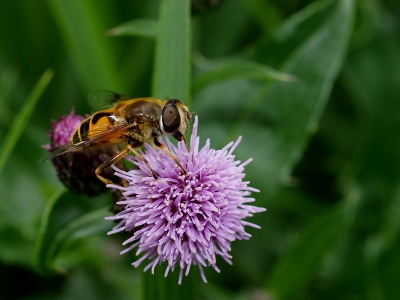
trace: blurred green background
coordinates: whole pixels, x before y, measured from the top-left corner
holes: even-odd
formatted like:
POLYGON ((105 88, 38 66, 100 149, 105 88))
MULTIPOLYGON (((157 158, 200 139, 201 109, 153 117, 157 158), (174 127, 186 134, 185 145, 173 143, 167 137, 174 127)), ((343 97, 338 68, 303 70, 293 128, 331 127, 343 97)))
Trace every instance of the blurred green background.
MULTIPOLYGON (((255 196, 257 205, 269 209, 248 220, 262 226, 261 230, 247 229, 254 236, 248 241, 236 241, 232 244, 233 266, 218 260, 220 275, 211 268, 206 270, 207 284, 200 282, 198 299, 396 299, 400 297, 400 84, 400 2, 393 0, 336 1, 278 0, 256 0, 192 1, 192 14, 182 15, 172 9, 169 22, 158 28, 160 1, 52 0, 42 1, 19 0, 0 2, 0 299, 142 299, 142 267, 135 269, 130 264, 135 258, 133 252, 120 257, 124 235, 106 236, 112 224, 103 217, 109 215, 110 197, 105 195, 91 199, 64 191, 50 162, 37 162, 47 154, 41 146, 49 142, 46 132, 51 128, 51 121, 75 109, 81 115, 93 112, 87 101, 87 94, 100 88, 135 96, 180 97, 199 117, 201 142, 210 137, 213 148, 219 148, 242 134, 243 140, 235 153, 239 160, 255 159, 247 168, 247 179, 262 192, 255 196), (154 95, 162 73, 179 79, 176 84, 185 86, 179 95, 154 95), (182 21, 192 42, 183 41, 184 50, 177 48, 181 38, 170 33, 169 26, 179 28, 182 21), (154 54, 161 35, 168 40, 154 54), (190 66, 178 60, 189 52, 190 66)), ((173 4, 182 5, 182 0, 163 0, 173 4)), ((155 270, 164 273, 164 266, 155 270)))

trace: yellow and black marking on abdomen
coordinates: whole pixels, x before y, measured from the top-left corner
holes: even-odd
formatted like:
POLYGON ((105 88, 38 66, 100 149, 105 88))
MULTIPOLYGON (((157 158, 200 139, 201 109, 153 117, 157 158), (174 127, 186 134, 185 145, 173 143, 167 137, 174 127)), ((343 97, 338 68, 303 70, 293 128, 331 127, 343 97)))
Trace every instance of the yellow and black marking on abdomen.
POLYGON ((85 141, 89 139, 97 134, 104 132, 109 128, 114 125, 115 121, 114 119, 110 117, 113 114, 110 112, 106 112, 102 111, 94 114, 90 117, 84 120, 74 133, 72 139, 73 144, 85 141))

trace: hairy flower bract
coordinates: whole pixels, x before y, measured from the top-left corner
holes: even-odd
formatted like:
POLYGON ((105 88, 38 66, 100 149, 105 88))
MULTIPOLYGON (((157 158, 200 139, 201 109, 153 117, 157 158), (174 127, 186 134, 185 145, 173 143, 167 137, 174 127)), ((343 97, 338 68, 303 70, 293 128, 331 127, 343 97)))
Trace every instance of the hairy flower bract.
POLYGON ((250 234, 246 232, 244 226, 260 227, 244 220, 255 213, 265 211, 265 209, 246 204, 255 200, 250 197, 251 192, 260 192, 249 186, 249 181, 244 181, 244 168, 252 159, 243 162, 237 161, 232 153, 238 145, 241 139, 230 143, 221 150, 211 149, 209 139, 201 149, 197 133, 198 121, 197 116, 190 141, 190 151, 188 151, 184 142, 179 142, 177 147, 167 140, 166 145, 171 152, 175 154, 187 172, 185 175, 182 169, 162 150, 146 145, 145 150, 141 153, 159 177, 155 179, 143 159, 131 156, 127 158, 139 168, 127 171, 115 168, 117 176, 127 180, 128 186, 108 185, 108 187, 123 191, 123 199, 117 204, 125 206, 121 212, 106 219, 120 222, 109 234, 125 231, 132 234, 122 245, 130 245, 121 254, 137 248, 136 254, 141 257, 132 264, 137 267, 147 259, 151 262, 144 268, 153 272, 157 264, 167 262, 165 276, 178 265, 180 270, 179 283, 181 283, 183 273, 188 274, 192 265, 198 265, 203 281, 207 282, 202 268, 210 264, 218 273, 217 256, 221 256, 226 262, 231 263, 231 241, 251 238, 250 234))

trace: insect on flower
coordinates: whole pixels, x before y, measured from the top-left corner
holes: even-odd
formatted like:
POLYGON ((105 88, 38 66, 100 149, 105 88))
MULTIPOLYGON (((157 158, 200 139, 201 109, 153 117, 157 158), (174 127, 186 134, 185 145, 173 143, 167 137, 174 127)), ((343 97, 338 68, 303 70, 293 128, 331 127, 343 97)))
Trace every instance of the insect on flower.
POLYGON ((144 161, 135 156, 126 158, 139 167, 126 171, 114 167, 117 176, 127 181, 127 186, 109 185, 108 187, 122 191, 123 196, 118 203, 124 208, 114 216, 105 219, 120 222, 108 234, 113 234, 124 231, 132 235, 123 243, 126 247, 120 254, 135 251, 138 258, 132 265, 138 267, 142 262, 149 260, 144 270, 151 269, 152 274, 158 264, 166 263, 165 276, 176 267, 179 269, 179 284, 181 283, 183 274, 188 275, 192 265, 197 265, 203 281, 207 282, 203 268, 211 265, 218 273, 217 255, 231 264, 231 243, 236 240, 248 240, 252 235, 245 230, 245 226, 259 228, 261 227, 246 220, 255 213, 264 212, 265 208, 249 205, 255 200, 250 193, 260 191, 248 185, 250 181, 245 181, 245 167, 252 159, 242 162, 236 159, 233 152, 240 143, 241 138, 219 150, 212 149, 209 140, 200 148, 200 139, 197 133, 198 120, 196 116, 190 141, 190 151, 182 141, 175 146, 167 140, 166 145, 169 149, 180 161, 187 171, 184 175, 173 160, 165 153, 147 145, 141 153, 160 175, 157 179, 153 178, 144 161))
POLYGON ((62 154, 93 150, 101 150, 118 147, 119 151, 113 156, 99 166, 95 171, 97 178, 107 185, 113 182, 102 176, 102 171, 117 163, 130 152, 144 161, 147 166, 151 171, 154 178, 159 177, 144 157, 135 150, 146 144, 150 144, 154 147, 162 149, 171 157, 184 173, 187 173, 177 158, 160 142, 159 137, 165 133, 170 134, 179 141, 185 141, 185 136, 191 116, 186 106, 180 101, 176 99, 161 100, 149 97, 132 99, 120 94, 107 91, 99 91, 89 96, 89 100, 95 108, 107 108, 100 110, 84 120, 82 122, 73 134, 69 143, 58 148, 49 154, 44 160, 52 159, 62 154))

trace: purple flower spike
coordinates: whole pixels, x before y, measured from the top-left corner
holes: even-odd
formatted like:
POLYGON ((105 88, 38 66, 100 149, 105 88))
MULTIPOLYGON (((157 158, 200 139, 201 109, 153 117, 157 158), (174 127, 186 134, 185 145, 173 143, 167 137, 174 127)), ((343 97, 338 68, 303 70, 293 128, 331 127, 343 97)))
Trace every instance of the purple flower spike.
POLYGON ((249 182, 244 180, 244 168, 252 159, 243 162, 237 161, 232 153, 238 145, 241 139, 230 143, 221 150, 210 149, 209 139, 203 148, 199 149, 199 139, 197 135, 198 121, 196 117, 190 142, 190 153, 183 142, 179 142, 177 147, 167 140, 167 147, 179 160, 186 170, 187 174, 162 150, 146 145, 146 151, 141 153, 151 166, 159 175, 158 179, 154 179, 151 172, 143 160, 136 157, 127 158, 139 167, 127 172, 115 168, 116 175, 128 181, 128 187, 112 185, 107 186, 123 191, 124 198, 117 203, 126 207, 119 214, 105 219, 119 222, 109 234, 126 231, 133 235, 122 244, 129 245, 121 254, 137 248, 136 256, 142 255, 132 266, 138 267, 146 258, 151 261, 143 270, 151 269, 153 274, 157 264, 167 262, 165 277, 178 264, 180 269, 179 284, 181 284, 183 273, 188 274, 192 265, 197 265, 203 280, 207 282, 202 268, 210 265, 219 273, 215 257, 219 255, 231 265, 230 244, 235 240, 249 239, 251 235, 245 231, 244 226, 261 227, 243 220, 255 213, 265 211, 265 209, 246 204, 256 199, 249 197, 251 193, 260 191, 248 186, 249 182))

